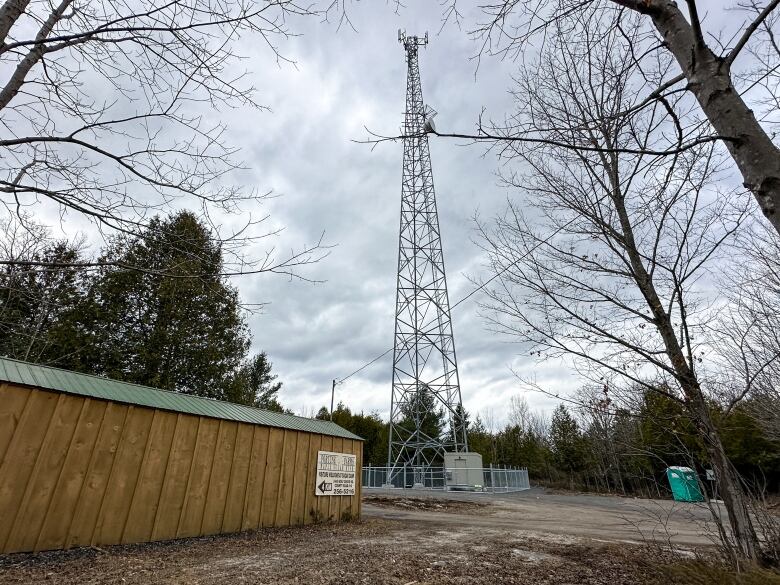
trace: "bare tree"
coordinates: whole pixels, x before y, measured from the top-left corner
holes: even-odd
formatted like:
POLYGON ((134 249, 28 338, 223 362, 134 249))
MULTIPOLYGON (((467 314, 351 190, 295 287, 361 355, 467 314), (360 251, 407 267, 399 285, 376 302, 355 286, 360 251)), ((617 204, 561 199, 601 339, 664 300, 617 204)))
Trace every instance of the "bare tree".
MULTIPOLYGON (((612 22, 622 34, 627 20, 639 23, 644 34, 631 36, 620 48, 645 80, 636 90, 641 97, 631 103, 633 109, 669 107, 670 99, 686 93, 692 95, 718 139, 723 141, 742 176, 745 187, 752 192, 765 216, 780 232, 780 151, 766 129, 777 120, 776 111, 780 61, 780 49, 776 38, 780 0, 738 0, 731 7, 747 18, 733 35, 722 38, 721 30, 707 31, 700 10, 724 10, 722 3, 707 3, 685 0, 686 13, 672 0, 500 0, 481 5, 485 19, 471 31, 481 42, 481 53, 513 57, 535 50, 535 41, 557 43, 556 34, 568 39, 581 34, 580 24, 584 20, 612 22), (739 68, 738 57, 752 52, 754 58, 739 68), (677 66, 673 69, 657 67, 669 56, 677 66), (757 119, 753 108, 762 108, 757 119)), ((449 135, 485 140, 537 142, 554 138, 538 132, 534 121, 526 119, 508 132, 500 132, 501 128, 480 122, 476 135, 449 135)), ((677 149, 664 146, 661 150, 672 156, 682 148, 694 147, 702 141, 700 137, 696 140, 680 140, 677 149)), ((445 5, 445 19, 460 19, 457 0, 449 0, 445 5)), ((680 121, 688 116, 686 102, 674 99, 684 109, 674 113, 680 121)), ((570 148, 596 148, 591 145, 566 145, 570 148)), ((615 149, 615 145, 601 145, 597 148, 615 149)), ((638 144, 634 148, 647 149, 648 145, 638 144)))
MULTIPOLYGON (((29 271, 14 263, 0 266, 0 355, 26 360, 38 361, 50 346, 46 332, 72 305, 79 292, 80 276, 78 272, 53 269, 29 271)), ((52 239, 48 229, 26 216, 23 224, 17 221, 0 219, 0 257, 23 264, 31 261, 54 264, 78 260, 85 239, 81 236, 72 241, 52 239)))
POLYGON ((644 99, 638 89, 644 86, 644 73, 630 49, 643 34, 640 17, 613 12, 614 20, 583 18, 574 32, 562 20, 551 23, 551 39, 538 62, 525 65, 518 77, 517 101, 525 123, 545 141, 534 145, 514 141, 503 150, 527 171, 505 179, 525 194, 524 203, 510 202, 508 211, 491 226, 480 224, 481 235, 495 279, 490 286, 486 314, 495 329, 531 346, 531 353, 540 358, 570 356, 590 382, 608 387, 613 398, 640 388, 663 394, 683 405, 695 424, 717 476, 731 525, 730 544, 735 559, 759 559, 759 544, 739 478, 726 454, 710 410, 706 386, 705 351, 711 315, 705 284, 710 267, 749 216, 750 199, 718 194, 714 181, 724 164, 715 144, 701 144, 670 156, 650 154, 679 126, 671 112, 683 106, 684 96, 669 97, 646 108, 638 107, 644 99))
MULTIPOLYGON (((291 35, 289 20, 317 14, 312 4, 289 0, 183 0, 122 2, 114 0, 5 0, 0 7, 0 62, 3 72, 0 84, 0 206, 6 215, 15 215, 24 223, 30 209, 43 205, 63 217, 77 215, 90 221, 101 234, 141 234, 151 217, 178 204, 197 208, 220 236, 228 262, 227 275, 272 271, 287 273, 322 256, 321 241, 283 257, 270 250, 258 257, 246 255, 246 246, 270 235, 267 230, 257 233, 255 226, 266 218, 250 215, 267 194, 231 185, 231 173, 242 167, 236 148, 225 142, 221 111, 240 106, 264 109, 254 98, 254 89, 240 67, 234 45, 243 35, 251 35, 281 61, 278 43, 291 35), (241 214, 243 226, 229 231, 220 224, 225 214, 241 214)), ((100 264, 90 261, 57 267, 77 269, 100 264)), ((25 263, 31 270, 52 266, 42 260, 25 263)), ((3 256, 3 264, 19 262, 3 256)))
POLYGON ((549 430, 549 422, 542 411, 533 411, 524 395, 514 395, 510 397, 508 421, 510 425, 520 428, 523 432, 533 434, 539 437, 543 437, 547 435, 549 430))
POLYGON ((718 379, 728 410, 745 397, 750 398, 745 406, 761 424, 770 437, 780 440, 780 236, 762 224, 754 224, 739 234, 738 243, 742 252, 721 278, 728 302, 716 329, 725 343, 721 343, 719 353, 722 363, 718 379))
POLYGON ((524 430, 528 429, 530 425, 530 421, 532 414, 530 407, 524 396, 520 395, 514 395, 510 398, 509 413, 509 417, 510 424, 517 426, 524 430))

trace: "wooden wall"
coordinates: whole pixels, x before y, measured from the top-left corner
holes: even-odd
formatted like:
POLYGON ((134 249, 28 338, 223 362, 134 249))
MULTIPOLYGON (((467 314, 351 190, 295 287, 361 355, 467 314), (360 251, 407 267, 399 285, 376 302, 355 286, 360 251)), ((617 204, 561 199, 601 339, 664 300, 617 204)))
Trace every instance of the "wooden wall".
POLYGON ((360 517, 360 470, 363 458, 361 441, 176 413, 0 383, 0 553, 150 541, 352 518, 360 517), (314 496, 317 450, 358 454, 356 496, 324 497, 314 496))

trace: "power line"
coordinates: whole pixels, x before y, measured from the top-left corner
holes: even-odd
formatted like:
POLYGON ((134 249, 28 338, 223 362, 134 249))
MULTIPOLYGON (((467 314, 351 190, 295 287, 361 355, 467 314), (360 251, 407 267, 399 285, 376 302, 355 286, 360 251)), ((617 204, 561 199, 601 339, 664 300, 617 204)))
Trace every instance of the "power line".
POLYGON ((481 290, 490 283, 519 262, 521 260, 526 256, 517 260, 512 263, 494 275, 489 279, 473 290, 468 294, 453 305, 452 304, 451 310, 456 308, 459 305, 467 300, 472 296, 481 290))
MULTIPOLYGON (((561 231, 575 221, 574 218, 563 225, 559 227, 542 241, 539 242, 529 250, 521 257, 509 264, 486 281, 477 287, 450 307, 451 311, 474 295, 520 262, 542 245, 547 243, 561 231)), ((337 381, 336 384, 341 384, 353 376, 382 358, 393 350, 392 346, 384 352, 362 366, 345 377, 337 381)))
MULTIPOLYGON (((452 310, 478 292, 499 276, 508 270, 523 258, 520 258, 508 266, 475 289, 451 306, 450 310, 452 310)), ((336 384, 341 384, 351 377, 374 363, 392 351, 395 348, 391 347, 385 351, 345 377, 337 381, 336 384)))
POLYGON ((387 350, 381 354, 365 364, 358 369, 354 371, 347 376, 341 379, 336 381, 337 385, 341 384, 354 375, 358 373, 364 369, 380 359, 386 355, 395 348, 392 347, 387 350))

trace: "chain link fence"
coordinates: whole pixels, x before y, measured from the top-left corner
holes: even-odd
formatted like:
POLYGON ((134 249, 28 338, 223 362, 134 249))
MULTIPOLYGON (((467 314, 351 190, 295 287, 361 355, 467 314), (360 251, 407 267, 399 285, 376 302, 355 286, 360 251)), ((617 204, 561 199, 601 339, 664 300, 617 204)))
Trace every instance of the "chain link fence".
MULTIPOLYGON (((362 469, 362 487, 367 488, 421 489, 450 491, 477 491, 499 493, 514 492, 530 489, 528 474, 527 468, 516 468, 492 466, 477 469, 482 472, 483 484, 469 487, 448 485, 448 480, 452 477, 445 467, 424 467, 406 466, 393 468, 389 467, 377 467, 367 466, 362 469)), ((475 471, 460 468, 457 471, 475 471)))

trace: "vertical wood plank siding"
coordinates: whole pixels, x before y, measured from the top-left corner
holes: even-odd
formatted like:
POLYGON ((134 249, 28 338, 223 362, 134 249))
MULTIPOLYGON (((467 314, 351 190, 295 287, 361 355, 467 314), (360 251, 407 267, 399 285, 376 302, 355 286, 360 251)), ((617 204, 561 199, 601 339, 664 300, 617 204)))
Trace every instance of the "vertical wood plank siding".
POLYGON ((137 542, 240 531, 270 526, 300 525, 320 521, 337 521, 360 516, 359 488, 355 496, 319 497, 314 496, 317 451, 324 450, 357 454, 358 459, 357 482, 362 462, 362 441, 171 412, 3 383, 0 387, 0 553, 6 553, 137 542))

